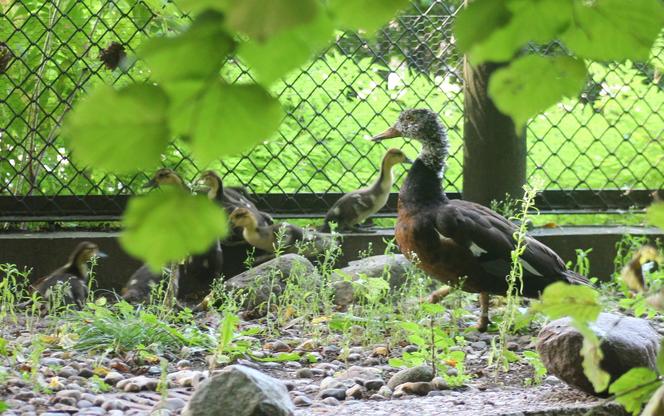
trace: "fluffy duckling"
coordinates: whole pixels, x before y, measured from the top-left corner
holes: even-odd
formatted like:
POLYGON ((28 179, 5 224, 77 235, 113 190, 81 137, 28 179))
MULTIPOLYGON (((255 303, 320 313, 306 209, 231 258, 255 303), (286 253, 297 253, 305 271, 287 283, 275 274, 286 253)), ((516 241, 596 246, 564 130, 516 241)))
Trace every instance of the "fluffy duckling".
POLYGON ((100 251, 97 245, 91 242, 85 241, 78 244, 70 255, 67 263, 46 276, 38 280, 31 285, 32 289, 40 294, 44 299, 48 299, 54 296, 53 289, 58 284, 67 284, 70 286, 64 291, 63 301, 67 304, 75 304, 79 309, 83 307, 88 295, 88 286, 87 288, 89 270, 87 264, 93 257, 106 257, 106 254, 100 251))
MULTIPOLYGON (((155 273, 149 268, 147 264, 144 264, 132 274, 124 288, 122 289, 121 296, 125 301, 132 303, 149 302, 153 288, 161 284, 165 277, 170 275, 170 269, 166 268, 160 273, 155 273)), ((177 294, 178 288, 174 286, 173 292, 177 294)), ((172 280, 177 285, 179 279, 176 278, 172 280)))
MULTIPOLYGON (((252 212, 257 221, 258 226, 265 226, 273 224, 273 220, 270 215, 259 210, 255 205, 244 188, 240 187, 224 187, 220 176, 214 171, 209 170, 203 172, 198 181, 207 188, 207 193, 209 198, 215 201, 224 208, 229 216, 236 208, 244 208, 252 212)), ((232 234, 229 239, 232 241, 243 241, 242 232, 242 227, 234 227, 232 234)))
POLYGON ((629 288, 637 292, 645 292, 647 288, 646 285, 646 274, 656 269, 658 265, 664 263, 664 257, 658 251, 656 247, 649 245, 644 245, 636 251, 631 260, 624 267, 621 272, 621 276, 623 280, 629 288))
POLYGON ((163 185, 168 185, 177 186, 187 190, 189 190, 188 186, 184 182, 180 176, 173 170, 169 168, 162 168, 157 170, 149 181, 145 184, 144 184, 143 188, 156 188, 163 185))
POLYGON ((336 201, 327 213, 322 227, 319 231, 326 232, 330 232, 330 222, 336 223, 339 231, 346 231, 350 229, 355 228, 381 209, 386 204, 393 184, 392 168, 397 164, 402 163, 413 163, 400 149, 391 148, 386 153, 383 158, 379 175, 375 182, 369 187, 357 190, 346 194, 336 201))
POLYGON ((279 223, 263 226, 258 225, 258 221, 255 214, 251 211, 245 208, 236 208, 230 216, 231 223, 237 227, 241 227, 243 238, 251 245, 268 253, 274 253, 279 245, 284 252, 291 253, 299 252, 306 256, 314 256, 320 253, 333 244, 333 239, 314 232, 309 231, 288 223, 279 223), (281 241, 277 240, 281 237, 281 241))

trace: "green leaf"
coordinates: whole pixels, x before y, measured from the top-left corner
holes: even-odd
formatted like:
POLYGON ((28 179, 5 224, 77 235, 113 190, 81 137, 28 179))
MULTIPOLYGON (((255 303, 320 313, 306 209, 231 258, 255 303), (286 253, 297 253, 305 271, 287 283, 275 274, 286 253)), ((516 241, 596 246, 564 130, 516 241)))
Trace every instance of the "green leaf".
POLYGON ((3 412, 9 409, 9 406, 4 401, 0 400, 0 412, 3 412))
POLYGON ((657 357, 657 369, 660 375, 664 375, 664 340, 662 340, 660 344, 660 348, 657 357))
POLYGON ((316 19, 306 24, 294 27, 277 34, 264 42, 250 40, 241 45, 237 54, 254 70, 259 81, 264 85, 268 85, 284 75, 289 71, 307 62, 313 54, 317 52, 329 42, 334 32, 334 27, 330 19, 321 12, 316 19))
POLYGON ((664 25, 664 4, 659 0, 606 0, 584 1, 576 0, 573 6, 573 19, 567 31, 559 37, 574 53, 582 57, 601 61, 630 59, 640 61, 646 60, 657 36, 664 25))
POLYGON ((640 411, 644 403, 646 403, 661 384, 656 373, 652 370, 647 368, 640 367, 633 368, 612 383, 609 389, 609 393, 617 395, 615 401, 624 406, 627 411, 637 415, 640 411))
POLYGON ((499 110, 512 117, 517 127, 523 126, 529 118, 538 114, 557 102, 563 97, 570 97, 578 95, 585 84, 587 71, 583 62, 570 57, 560 56, 553 57, 531 56, 525 56, 515 60, 507 67, 496 70, 491 77, 489 84, 489 94, 499 110))
POLYGON ((206 78, 220 71, 224 58, 234 49, 234 41, 228 34, 223 31, 222 24, 223 19, 222 15, 212 12, 208 12, 199 16, 186 31, 174 37, 164 37, 151 39, 142 47, 139 53, 151 69, 152 78, 160 82, 193 78, 206 78))
POLYGON ((223 8, 226 15, 226 23, 229 28, 246 34, 258 41, 264 41, 282 31, 295 26, 304 24, 313 21, 320 10, 317 0, 224 0, 223 8))
POLYGON ((653 225, 663 230, 664 230, 664 201, 655 202, 648 207, 646 215, 648 222, 653 225))
POLYGON ((337 26, 355 30, 360 29, 370 34, 376 31, 386 24, 390 19, 394 18, 398 11, 409 6, 410 0, 328 0, 328 7, 337 20, 337 26))
POLYGON ((128 253, 145 261, 153 271, 159 271, 167 262, 180 261, 188 255, 201 253, 208 249, 215 239, 221 238, 227 233, 227 222, 224 210, 204 196, 198 195, 191 195, 184 190, 171 186, 165 186, 147 195, 135 197, 129 201, 123 219, 123 232, 120 237, 121 244, 128 253))
POLYGON ((279 101, 273 97, 260 85, 243 85, 239 84, 229 85, 216 80, 210 83, 200 83, 189 81, 174 83, 166 87, 174 103, 171 107, 171 123, 174 131, 187 137, 191 142, 194 155, 205 164, 222 156, 234 155, 248 149, 269 137, 280 125, 284 115, 279 101))
POLYGON ((531 41, 541 43, 550 42, 569 24, 572 9, 571 0, 511 0, 507 1, 481 0, 471 3, 467 9, 462 11, 460 16, 455 25, 455 32, 459 36, 460 46, 467 52, 474 63, 489 61, 499 62, 509 60, 517 50, 531 41))
POLYGON ((660 386, 650 399, 645 407, 641 416, 661 416, 664 412, 664 386, 660 384, 660 386))
POLYGON ((453 27, 459 49, 463 52, 469 52, 471 48, 487 40, 496 31, 501 27, 506 25, 509 21, 511 16, 505 0, 475 0, 457 14, 453 27))
MULTIPOLYGON (((593 386, 596 392, 604 392, 610 383, 610 375, 600 367, 601 362, 603 358, 603 353, 601 349, 601 342, 593 332, 588 328, 585 332, 581 351, 580 352, 583 358, 582 365, 584 373, 593 386)), ((579 330, 584 325, 575 325, 579 330)))
POLYGON ((568 316, 582 323, 596 320, 602 308, 599 302, 599 293, 589 287, 577 285, 571 285, 565 282, 556 282, 546 287, 540 298, 540 301, 533 306, 533 310, 538 311, 543 313, 552 319, 557 319, 563 317, 568 316))
POLYGON ((89 167, 118 174, 151 169, 160 162, 160 156, 170 140, 170 134, 167 124, 168 98, 160 88, 145 84, 132 84, 117 91, 109 86, 102 86, 96 89, 77 105, 67 116, 63 128, 63 134, 67 139, 75 159, 89 167))

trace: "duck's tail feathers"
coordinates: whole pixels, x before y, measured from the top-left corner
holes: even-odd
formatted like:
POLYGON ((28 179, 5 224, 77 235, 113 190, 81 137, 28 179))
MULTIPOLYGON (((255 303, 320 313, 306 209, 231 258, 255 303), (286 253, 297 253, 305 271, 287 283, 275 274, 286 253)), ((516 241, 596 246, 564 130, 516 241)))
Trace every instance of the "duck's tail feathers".
POLYGON ((576 272, 571 270, 568 270, 564 272, 565 278, 567 279, 568 283, 581 285, 588 286, 592 286, 592 285, 588 278, 576 272))

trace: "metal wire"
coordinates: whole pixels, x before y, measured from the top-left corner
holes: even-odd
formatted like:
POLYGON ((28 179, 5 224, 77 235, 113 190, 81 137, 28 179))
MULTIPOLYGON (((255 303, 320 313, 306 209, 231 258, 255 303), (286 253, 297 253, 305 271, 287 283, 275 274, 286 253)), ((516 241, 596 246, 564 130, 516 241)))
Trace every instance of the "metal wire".
MULTIPOLYGON (((353 33, 344 33, 318 58, 287 76, 273 88, 288 112, 283 125, 270 141, 241 156, 226 159, 210 166, 223 174, 226 183, 248 186, 264 209, 286 216, 320 216, 340 194, 372 182, 385 148, 371 145, 362 138, 386 128, 403 108, 426 106, 440 113, 449 131, 452 147, 445 179, 446 190, 456 196, 461 192, 463 119, 462 56, 456 48, 451 28, 459 1, 415 1, 411 9, 391 22, 372 41, 353 33)), ((46 0, 42 2, 12 1, 1 3, 4 13, 0 20, 0 95, 4 97, 0 111, 0 220, 106 219, 119 217, 129 195, 139 191, 150 172, 124 176, 104 174, 76 165, 58 129, 67 111, 81 94, 100 83, 122 85, 149 77, 149 70, 138 60, 125 69, 120 59, 124 53, 131 55, 147 37, 166 34, 189 22, 170 2, 163 8, 153 8, 155 2, 46 0)), ((596 65, 593 78, 579 100, 568 101, 537 117, 527 126, 529 178, 544 179, 545 188, 536 203, 544 211, 612 211, 647 205, 652 191, 664 188, 663 94, 664 41, 648 64, 596 65)), ((176 169, 188 180, 193 180, 203 168, 189 154, 186 144, 175 140, 169 147, 162 164, 176 169)), ((225 65, 222 75, 231 82, 244 81, 253 75, 234 59, 225 65)), ((418 148, 408 141, 394 144, 414 156, 418 148)), ((391 214, 395 208, 393 196, 384 213, 391 214)), ((397 182, 406 171, 397 167, 397 182)))

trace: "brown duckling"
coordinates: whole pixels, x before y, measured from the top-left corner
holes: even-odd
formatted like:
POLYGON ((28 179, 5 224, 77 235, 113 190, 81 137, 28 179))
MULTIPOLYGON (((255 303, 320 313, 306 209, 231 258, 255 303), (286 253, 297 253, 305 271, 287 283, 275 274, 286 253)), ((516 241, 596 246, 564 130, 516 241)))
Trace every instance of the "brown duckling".
MULTIPOLYGON (((273 224, 273 220, 271 216, 257 208, 245 189, 241 187, 224 187, 221 177, 215 172, 211 170, 207 170, 202 173, 198 181, 207 188, 208 197, 216 202, 223 207, 229 216, 237 208, 244 208, 252 212, 257 221, 258 226, 265 226, 273 224)), ((232 234, 228 239, 232 242, 244 241, 242 235, 242 227, 233 227, 232 234)))
POLYGON ((48 299, 54 296, 53 289, 57 284, 68 284, 69 286, 63 293, 63 301, 67 304, 75 304, 79 309, 83 307, 88 295, 88 278, 89 270, 87 264, 93 257, 106 257, 106 254, 100 251, 97 245, 91 242, 85 241, 78 244, 70 255, 67 263, 46 276, 38 280, 31 285, 32 289, 40 294, 44 299, 48 299))
POLYGON ((251 211, 245 208, 236 208, 230 216, 231 223, 237 227, 241 227, 243 238, 251 245, 268 253, 275 253, 277 246, 287 253, 297 253, 298 251, 305 256, 314 256, 320 253, 333 244, 333 239, 315 232, 309 230, 305 230, 292 224, 286 223, 277 223, 270 225, 262 226, 258 225, 258 221, 255 214, 251 211), (281 237, 281 241, 277 240, 281 237))
POLYGON ((160 186, 166 185, 170 185, 180 187, 185 190, 189 190, 188 186, 185 183, 179 175, 173 170, 169 168, 159 168, 154 174, 148 182, 143 185, 143 188, 156 188, 160 186))
POLYGON ((346 194, 336 201, 327 213, 322 227, 319 231, 326 232, 330 232, 330 222, 336 223, 339 231, 345 231, 355 228, 381 209, 387 202, 393 183, 392 169, 396 164, 403 163, 413 163, 400 149, 391 148, 385 154, 382 161, 379 175, 374 183, 369 187, 357 190, 346 194))
POLYGON ((637 292, 645 292, 647 288, 646 281, 646 274, 656 269, 659 264, 664 264, 664 257, 658 252, 657 248, 651 245, 644 245, 637 250, 630 261, 623 268, 621 272, 621 277, 629 288, 637 292))
MULTIPOLYGON (((122 289, 121 296, 125 301, 132 303, 139 303, 149 301, 153 288, 161 284, 171 274, 171 270, 167 268, 164 268, 161 273, 156 273, 151 270, 146 263, 144 264, 132 274, 124 288, 122 289)), ((172 280, 176 286, 179 280, 179 279, 176 278, 172 280)), ((178 289, 177 286, 173 288, 173 293, 178 293, 178 289)))
MULTIPOLYGON (((419 267, 433 277, 446 284, 461 284, 462 290, 480 293, 481 314, 478 329, 484 332, 488 325, 489 294, 504 295, 509 287, 505 277, 509 274, 512 261, 511 254, 515 247, 514 235, 517 230, 515 224, 488 208, 469 201, 448 199, 443 188, 443 178, 449 144, 445 130, 436 113, 426 109, 410 109, 402 112, 393 126, 372 139, 376 141, 397 137, 406 137, 419 141, 422 145, 422 149, 400 189, 398 203, 398 218, 395 230, 395 238, 403 254, 410 258, 417 258, 419 267)), ((549 284, 560 281, 576 284, 589 285, 588 279, 568 269, 560 257, 550 248, 527 235, 525 250, 519 259, 523 267, 522 294, 527 297, 537 297, 549 284)), ((446 293, 438 291, 439 296, 446 293)))

